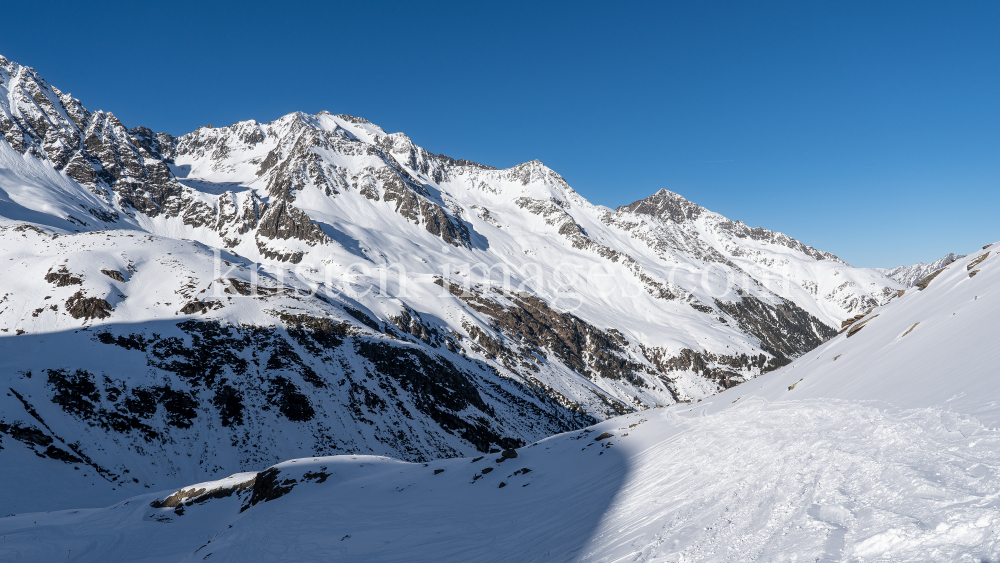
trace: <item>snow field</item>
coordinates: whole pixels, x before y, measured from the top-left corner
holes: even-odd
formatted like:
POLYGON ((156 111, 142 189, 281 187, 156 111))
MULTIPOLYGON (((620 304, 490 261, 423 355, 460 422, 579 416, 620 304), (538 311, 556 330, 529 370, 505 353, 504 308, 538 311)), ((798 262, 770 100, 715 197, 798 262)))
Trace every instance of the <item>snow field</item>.
POLYGON ((315 561, 330 558, 357 561, 954 561, 995 561, 1000 553, 1000 432, 969 424, 955 431, 957 415, 938 409, 882 409, 850 402, 809 400, 775 403, 756 398, 713 415, 689 416, 665 408, 612 419, 585 431, 556 436, 520 450, 517 458, 497 463, 499 455, 413 464, 372 456, 343 456, 299 459, 278 465, 282 476, 300 481, 289 494, 241 511, 237 496, 186 506, 182 515, 148 506, 154 498, 164 499, 171 491, 136 498, 105 509, 21 515, 0 519, 2 561, 43 561, 64 554, 72 561, 199 561, 211 553, 210 561, 315 561), (322 483, 301 478, 319 472, 330 474, 322 483), (595 441, 605 432, 615 436, 595 441))

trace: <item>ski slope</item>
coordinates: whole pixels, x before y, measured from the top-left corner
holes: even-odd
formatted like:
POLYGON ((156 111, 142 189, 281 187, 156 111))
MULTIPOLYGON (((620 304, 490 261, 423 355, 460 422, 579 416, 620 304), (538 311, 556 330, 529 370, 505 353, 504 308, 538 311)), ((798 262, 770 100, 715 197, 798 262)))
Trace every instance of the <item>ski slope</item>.
POLYGON ((586 429, 546 438, 511 453, 410 463, 373 455, 294 459, 257 473, 139 496, 107 508, 18 515, 0 519, 1 561, 516 561, 669 562, 718 561, 1000 561, 1000 374, 994 328, 1000 315, 1000 256, 986 248, 949 265, 922 291, 914 290, 869 314, 851 335, 848 330, 788 366, 698 402, 648 410, 613 418, 586 429))

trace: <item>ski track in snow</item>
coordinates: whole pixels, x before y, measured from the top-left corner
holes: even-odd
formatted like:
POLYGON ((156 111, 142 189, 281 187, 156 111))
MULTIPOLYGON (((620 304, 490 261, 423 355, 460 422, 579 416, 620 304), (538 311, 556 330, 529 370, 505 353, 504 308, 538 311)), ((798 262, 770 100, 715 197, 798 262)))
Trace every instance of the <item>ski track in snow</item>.
POLYGON ((890 413, 845 402, 830 404, 812 401, 771 405, 759 399, 720 416, 714 415, 685 422, 685 433, 636 455, 635 468, 598 532, 586 561, 751 561, 876 559, 884 556, 894 560, 957 560, 969 547, 990 558, 995 554, 1000 511, 997 489, 1000 435, 980 428, 970 437, 946 430, 941 419, 956 415, 933 410, 890 413))

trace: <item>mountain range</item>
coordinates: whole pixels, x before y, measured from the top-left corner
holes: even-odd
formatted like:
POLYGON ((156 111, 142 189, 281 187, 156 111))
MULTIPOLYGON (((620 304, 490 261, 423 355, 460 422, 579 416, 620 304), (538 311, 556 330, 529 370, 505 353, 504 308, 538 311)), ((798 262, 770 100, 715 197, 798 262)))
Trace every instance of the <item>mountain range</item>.
MULTIPOLYGON (((643 410, 493 454, 409 463, 377 455, 309 456, 213 480, 139 495, 103 508, 0 517, 0 555, 11 561, 314 561, 332 558, 356 561, 688 561, 996 561, 1000 552, 1000 395, 995 381, 1000 354, 991 328, 1000 312, 1000 262, 991 244, 982 250, 948 265, 916 289, 854 321, 842 333, 785 366, 698 402, 643 410)), ((44 498, 57 493, 40 482, 34 494, 44 498)))
POLYGON ((941 269, 964 256, 950 253, 931 263, 919 263, 908 266, 899 266, 887 269, 877 268, 876 269, 906 287, 914 287, 921 280, 932 273, 941 269))
POLYGON ((834 337, 851 321, 902 296, 912 276, 855 267, 787 235, 728 219, 666 190, 617 209, 591 204, 539 160, 504 169, 428 152, 402 133, 389 133, 363 118, 346 115, 292 113, 267 124, 248 120, 224 127, 205 126, 180 137, 122 124, 111 112, 91 111, 28 68, 0 57, 0 241, 0 371, 7 391, 0 398, 0 460, 6 477, 55 490, 45 497, 24 486, 5 501, 4 513, 104 505, 133 495, 266 467, 285 459, 344 454, 386 456, 410 462, 501 453, 617 416, 661 406, 693 404, 789 364, 834 337))

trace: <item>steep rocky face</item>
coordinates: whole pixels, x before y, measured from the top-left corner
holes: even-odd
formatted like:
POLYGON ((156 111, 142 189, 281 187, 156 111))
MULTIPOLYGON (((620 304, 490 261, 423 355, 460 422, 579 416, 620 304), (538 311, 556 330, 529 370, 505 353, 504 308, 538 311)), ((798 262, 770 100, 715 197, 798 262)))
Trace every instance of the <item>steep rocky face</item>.
MULTIPOLYGON (((79 101, 51 86, 33 70, 0 57, 0 131, 9 146, 18 152, 46 160, 53 169, 61 172, 99 198, 100 206, 82 206, 91 219, 67 218, 83 228, 92 227, 93 218, 101 221, 93 227, 108 226, 130 227, 135 223, 122 218, 177 218, 190 227, 219 226, 211 224, 218 210, 225 205, 221 199, 209 205, 195 191, 179 183, 169 168, 180 142, 168 134, 156 133, 142 126, 128 130, 112 113, 87 111, 79 101)), ((323 237, 312 228, 302 226, 303 215, 289 204, 273 212, 267 230, 255 234, 265 239, 297 239, 313 245, 323 237)), ((262 254, 292 262, 298 253, 271 250, 266 243, 260 243, 262 254)), ((212 154, 225 156, 225 147, 220 147, 212 154)), ((253 143, 253 136, 244 134, 244 142, 253 143)), ((255 221, 244 221, 243 226, 256 227, 255 221)), ((199 145, 196 139, 187 145, 199 145)))
MULTIPOLYGON (((323 113, 313 116, 295 113, 267 125, 250 121, 223 128, 204 127, 192 133, 173 140, 173 145, 164 155, 185 174, 195 173, 203 177, 225 178, 259 185, 270 198, 291 203, 306 186, 318 188, 326 197, 333 197, 352 189, 369 200, 391 202, 396 213, 451 245, 466 246, 470 243, 467 227, 445 207, 432 200, 428 191, 388 153, 386 149, 404 150, 402 145, 393 144, 394 138, 364 119, 351 116, 323 113), (382 135, 367 142, 337 122, 371 128, 382 135), (359 166, 345 166, 336 158, 328 158, 331 154, 359 161, 359 166)), ((411 142, 406 150, 415 151, 411 142)))
POLYGON ((830 337, 841 321, 897 296, 900 285, 872 270, 860 270, 785 235, 731 221, 665 190, 618 210, 592 205, 538 160, 503 169, 432 153, 357 116, 292 113, 270 123, 247 121, 224 127, 208 126, 178 137, 140 127, 127 128, 110 113, 89 111, 27 68, 0 58, 0 186, 10 197, 0 201, 0 260, 18 267, 0 276, 0 370, 12 393, 0 409, 0 432, 47 459, 82 459, 119 484, 135 478, 151 486, 176 478, 190 480, 313 453, 367 452, 417 460, 505 448, 625 412, 706 397, 791 361, 830 337))

